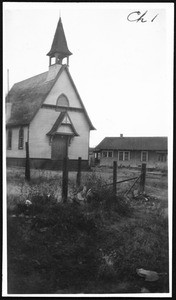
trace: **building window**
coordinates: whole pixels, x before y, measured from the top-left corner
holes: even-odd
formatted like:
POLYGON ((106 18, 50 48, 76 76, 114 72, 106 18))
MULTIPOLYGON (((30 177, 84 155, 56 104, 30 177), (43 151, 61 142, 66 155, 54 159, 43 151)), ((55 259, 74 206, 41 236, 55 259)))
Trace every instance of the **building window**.
POLYGON ((158 161, 161 162, 166 162, 167 160, 167 155, 163 153, 159 153, 161 154, 158 154, 158 161))
POLYGON ((10 149, 8 150, 12 149, 12 129, 9 129, 8 131, 7 144, 7 149, 10 149))
POLYGON ((130 152, 128 151, 119 151, 118 153, 118 157, 119 161, 126 161, 130 160, 130 152))
POLYGON ((61 106, 68 107, 69 106, 69 102, 67 97, 63 94, 61 94, 57 100, 56 105, 57 106, 61 106))
POLYGON ((119 154, 119 161, 123 161, 123 151, 120 151, 119 154))
POLYGON ((103 151, 102 154, 103 159, 104 158, 108 157, 112 158, 113 156, 113 151, 103 151))
POLYGON ((141 154, 141 161, 143 162, 147 162, 148 160, 148 152, 146 151, 142 151, 141 154))
POLYGON ((113 152, 112 151, 108 151, 108 157, 112 157, 111 158, 113 157, 113 152))
POLYGON ((107 151, 103 151, 102 154, 102 156, 103 158, 108 157, 107 151))
POLYGON ((24 147, 24 130, 22 126, 19 130, 19 138, 18 149, 23 149, 24 147))
POLYGON ((125 151, 124 154, 124 160, 127 161, 129 160, 129 154, 130 152, 129 151, 125 151))

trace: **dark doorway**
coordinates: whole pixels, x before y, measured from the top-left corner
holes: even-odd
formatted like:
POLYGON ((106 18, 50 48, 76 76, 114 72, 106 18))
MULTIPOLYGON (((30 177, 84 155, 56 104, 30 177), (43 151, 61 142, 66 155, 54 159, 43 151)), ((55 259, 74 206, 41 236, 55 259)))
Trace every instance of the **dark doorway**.
POLYGON ((53 138, 52 142, 51 157, 52 160, 63 160, 65 156, 66 158, 67 152, 67 141, 68 137, 66 136, 55 135, 53 138))

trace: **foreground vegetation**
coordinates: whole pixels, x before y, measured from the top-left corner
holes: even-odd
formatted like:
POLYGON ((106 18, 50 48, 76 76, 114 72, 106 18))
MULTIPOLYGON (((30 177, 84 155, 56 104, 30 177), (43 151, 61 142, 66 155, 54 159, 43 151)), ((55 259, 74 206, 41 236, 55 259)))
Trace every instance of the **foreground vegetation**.
MULTIPOLYGON (((155 197, 149 197, 127 198, 121 195, 114 197, 102 178, 93 173, 88 174, 83 180, 88 189, 92 187, 93 193, 83 201, 78 201, 70 196, 67 203, 60 202, 58 194, 60 190, 61 178, 42 179, 35 178, 30 184, 25 183, 20 176, 9 174, 8 183, 15 186, 20 186, 20 193, 8 193, 8 200, 8 292, 18 294, 87 293, 139 293, 145 288, 148 292, 159 293, 168 293, 168 221, 163 212, 168 202, 155 197), (157 281, 149 282, 138 276, 136 272, 137 268, 142 268, 164 274, 157 281)), ((71 179, 70 185, 74 191, 74 183, 71 179)))

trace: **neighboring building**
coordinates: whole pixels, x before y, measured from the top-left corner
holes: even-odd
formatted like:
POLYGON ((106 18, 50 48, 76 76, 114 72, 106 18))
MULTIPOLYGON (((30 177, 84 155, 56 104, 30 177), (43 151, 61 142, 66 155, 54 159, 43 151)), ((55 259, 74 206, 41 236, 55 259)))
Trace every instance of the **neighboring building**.
POLYGON ((113 166, 113 161, 117 161, 118 167, 141 167, 141 163, 147 163, 147 168, 166 169, 167 167, 167 137, 125 137, 124 138, 122 134, 120 137, 105 137, 100 144, 96 146, 94 151, 95 155, 95 158, 101 166, 113 166))
POLYGON ((91 122, 68 69, 69 57, 72 53, 69 51, 66 40, 61 19, 61 17, 58 22, 51 49, 47 55, 49 56, 49 70, 46 72, 20 82, 14 84, 6 98, 7 157, 7 165, 24 166, 26 154, 25 147, 25 142, 29 142, 29 153, 31 166, 35 168, 60 169, 62 164, 63 158, 68 154, 70 168, 74 169, 77 164, 78 157, 82 157, 82 167, 87 168, 89 164, 89 139, 90 131, 95 129, 91 122), (63 64, 63 59, 67 59, 66 64, 63 64))

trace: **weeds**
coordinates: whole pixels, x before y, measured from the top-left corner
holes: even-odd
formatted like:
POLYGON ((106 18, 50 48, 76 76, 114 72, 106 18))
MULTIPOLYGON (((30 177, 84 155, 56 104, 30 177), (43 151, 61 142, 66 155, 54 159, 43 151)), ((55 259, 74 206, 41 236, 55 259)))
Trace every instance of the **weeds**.
MULTIPOLYGON (((168 228, 167 219, 161 215, 162 207, 159 201, 153 200, 147 202, 140 200, 130 200, 121 196, 114 196, 103 178, 93 173, 84 177, 83 185, 92 190, 92 195, 83 206, 76 203, 59 203, 57 193, 60 189, 54 178, 39 183, 34 180, 31 184, 21 183, 19 195, 9 194, 8 199, 8 285, 9 293, 29 294, 36 293, 54 293, 58 290, 78 293, 85 292, 90 293, 97 290, 101 293, 108 292, 124 292, 124 286, 128 286, 128 292, 137 292, 146 284, 136 276, 136 268, 141 268, 168 273, 168 228), (31 205, 26 205, 26 199, 31 201, 31 205)), ((158 292, 168 292, 168 278, 164 281, 160 280, 157 284, 146 287, 151 291, 158 292)), ((75 188, 72 180, 70 185, 75 188)))

